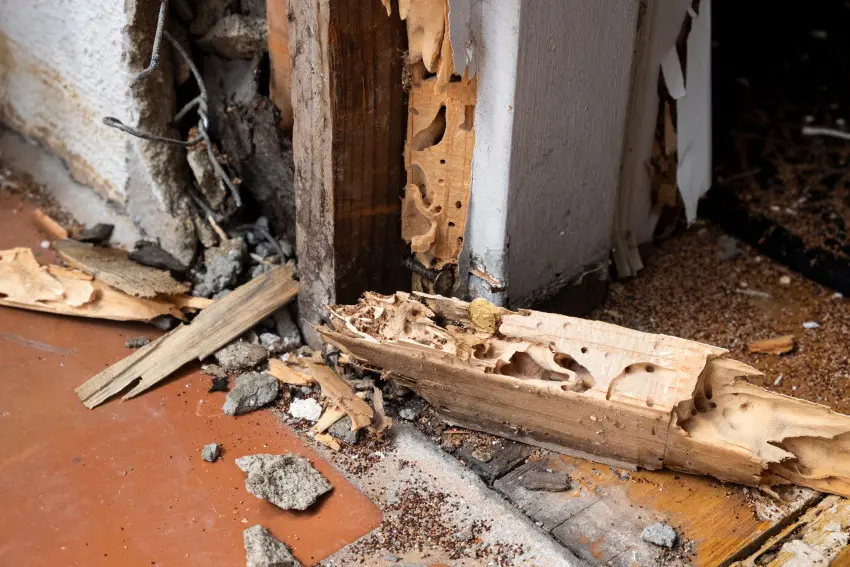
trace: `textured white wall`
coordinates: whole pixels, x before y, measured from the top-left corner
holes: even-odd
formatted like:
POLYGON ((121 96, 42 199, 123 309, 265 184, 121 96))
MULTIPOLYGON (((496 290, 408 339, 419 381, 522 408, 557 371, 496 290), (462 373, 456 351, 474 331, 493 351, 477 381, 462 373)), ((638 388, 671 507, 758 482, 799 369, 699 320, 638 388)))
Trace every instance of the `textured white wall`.
POLYGON ((13 128, 42 141, 66 161, 79 181, 96 189, 105 196, 122 201, 128 175, 127 154, 130 150, 126 136, 101 124, 101 117, 114 114, 126 120, 133 105, 126 86, 130 78, 125 55, 127 19, 124 2, 113 0, 0 0, 0 117, 13 128))

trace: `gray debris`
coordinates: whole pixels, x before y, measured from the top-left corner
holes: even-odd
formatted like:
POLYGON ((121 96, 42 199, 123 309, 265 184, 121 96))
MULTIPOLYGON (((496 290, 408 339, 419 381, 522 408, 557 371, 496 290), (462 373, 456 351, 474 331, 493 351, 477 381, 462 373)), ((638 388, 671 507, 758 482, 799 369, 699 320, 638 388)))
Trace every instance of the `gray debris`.
POLYGON ((329 433, 336 438, 345 443, 352 445, 357 444, 359 440, 360 430, 352 431, 352 422, 350 416, 345 416, 329 428, 329 433))
POLYGON ((732 237, 724 234, 719 236, 717 240, 718 252, 718 258, 725 260, 729 260, 735 258, 740 254, 740 250, 738 248, 738 241, 732 237))
POLYGON ((212 295, 212 299, 217 300, 221 299, 229 295, 233 290, 229 289, 225 289, 221 291, 212 295))
POLYGON ((169 270, 175 273, 181 274, 186 272, 187 268, 181 263, 176 258, 156 244, 148 241, 137 241, 133 251, 129 253, 129 258, 137 263, 154 268, 169 270))
POLYGON ((213 165, 209 158, 205 143, 200 143, 187 150, 187 160, 197 183, 199 190, 212 209, 218 211, 222 209, 227 199, 228 191, 223 182, 216 173, 213 165))
POLYGON ((99 223, 92 227, 84 230, 74 239, 81 242, 97 244, 101 244, 109 241, 114 229, 114 225, 110 224, 99 223))
POLYGON ((215 357, 222 369, 229 372, 251 368, 266 360, 268 356, 266 349, 261 345, 254 344, 243 341, 237 341, 228 345, 215 353, 215 357))
POLYGON ((203 447, 202 452, 202 459, 207 462, 211 463, 216 461, 220 456, 221 452, 221 448, 219 444, 215 443, 211 443, 203 447))
POLYGON ((138 337, 128 338, 125 342, 125 347, 128 348, 135 349, 143 347, 147 345, 151 342, 147 337, 142 336, 138 337))
POLYGON ((229 59, 249 59, 268 50, 268 28, 265 19, 258 17, 248 17, 236 14, 232 14, 219 20, 205 36, 197 42, 199 47, 205 51, 215 53, 229 59))
POLYGON ((301 567, 301 563, 295 559, 285 544, 276 539, 267 529, 260 525, 256 525, 243 530, 243 540, 246 553, 246 567, 301 567))
POLYGON ((280 384, 278 380, 265 373, 249 372, 239 376, 236 380, 235 386, 228 392, 223 408, 223 412, 228 415, 240 415, 255 410, 268 404, 275 400, 278 396, 280 384))
POLYGON ((461 542, 468 542, 474 540, 474 534, 469 530, 464 530, 453 535, 455 540, 461 542))
POLYGON ((302 347, 302 338, 299 330, 288 308, 281 308, 273 314, 276 330, 278 335, 284 343, 283 352, 292 352, 302 347))
POLYGON ((416 397, 407 401, 407 402, 399 411, 399 417, 409 421, 417 421, 427 406, 427 403, 421 398, 416 397))
POLYGON ((673 548, 678 538, 676 531, 671 527, 663 523, 657 522, 646 527, 640 536, 643 540, 656 545, 668 548, 673 548))
POLYGON ((266 273, 272 270, 274 266, 264 263, 260 263, 252 267, 251 272, 251 280, 261 276, 266 273))
POLYGON ((566 473, 546 470, 529 470, 517 479, 519 485, 528 490, 558 492, 567 490, 570 486, 569 477, 566 473))
POLYGON ((399 559, 396 555, 390 554, 383 556, 383 560, 388 562, 391 563, 395 563, 399 561, 399 559))
POLYGON ((230 0, 205 0, 202 2, 196 2, 196 13, 195 18, 190 25, 189 30, 193 35, 200 36, 204 35, 209 32, 218 20, 224 15, 224 11, 227 5, 231 3, 230 0))
POLYGON ((236 460, 237 466, 247 474, 246 487, 249 493, 266 500, 285 510, 306 510, 322 495, 330 491, 333 487, 312 465, 306 458, 291 454, 276 455, 268 454, 259 454, 242 457, 236 460))
POLYGON ((234 238, 220 244, 220 246, 208 248, 204 252, 205 271, 195 287, 194 294, 198 296, 209 297, 226 289, 231 289, 237 285, 239 276, 243 270, 246 253, 246 247, 243 238, 234 238))
POLYGON ((295 253, 295 249, 293 245, 286 239, 282 239, 278 241, 281 248, 285 256, 284 260, 294 257, 295 253))
POLYGON ((165 331, 169 331, 175 328, 180 322, 178 319, 170 315, 159 315, 149 322, 159 329, 165 331))
POLYGON ((318 421, 322 413, 322 406, 313 399, 311 398, 295 398, 290 405, 288 413, 293 417, 299 419, 305 419, 314 422, 318 421))
POLYGON ((492 449, 487 448, 477 447, 471 451, 471 456, 474 458, 483 463, 487 463, 491 461, 493 457, 492 449))
POLYGON ((283 340, 276 334, 269 332, 264 332, 259 335, 260 344, 265 348, 269 354, 278 354, 284 352, 286 346, 283 340))

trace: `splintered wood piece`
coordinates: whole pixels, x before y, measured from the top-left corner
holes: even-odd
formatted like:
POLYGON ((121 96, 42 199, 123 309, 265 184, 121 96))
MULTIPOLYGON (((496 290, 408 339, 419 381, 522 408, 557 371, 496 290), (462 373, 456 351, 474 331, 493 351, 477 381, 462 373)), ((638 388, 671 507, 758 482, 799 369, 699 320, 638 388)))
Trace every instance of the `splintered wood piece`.
POLYGON ((184 295, 174 295, 168 297, 168 300, 182 310, 201 310, 210 306, 214 301, 213 299, 184 295))
POLYGON ((414 296, 400 292, 388 298, 369 293, 357 305, 331 307, 333 328, 319 329, 325 339, 354 358, 392 374, 396 381, 420 394, 450 422, 604 463, 651 470, 665 467, 753 486, 795 484, 846 496, 850 495, 850 418, 820 405, 770 392, 744 380, 760 372, 746 364, 726 358, 723 349, 675 337, 644 333, 606 323, 532 311, 501 313, 497 332, 482 332, 459 307, 459 300, 438 301, 432 296, 414 296), (445 315, 458 312, 457 320, 445 315))
POLYGON ((188 286, 173 279, 167 271, 159 270, 138 264, 129 259, 127 252, 119 249, 97 247, 87 244, 65 239, 55 242, 54 246, 60 255, 72 266, 92 275, 119 290, 133 296, 151 298, 161 295, 171 295, 182 294, 188 291, 188 286))
POLYGON ((790 524, 763 544, 758 551, 741 561, 733 563, 731 567, 749 567, 760 566, 775 567, 807 565, 847 565, 836 559, 848 545, 850 526, 850 500, 834 496, 828 496, 815 506, 806 511, 797 521, 790 524))
POLYGON ((17 248, 0 252, 0 305, 56 314, 121 321, 149 321, 161 315, 171 315, 181 319, 185 318, 183 314, 173 303, 163 300, 132 297, 82 272, 53 265, 40 267, 29 248, 17 248))
POLYGON ((365 402, 356 396, 351 387, 331 369, 323 365, 311 361, 308 365, 313 377, 320 385, 324 396, 328 398, 336 405, 342 408, 352 421, 352 432, 370 425, 374 414, 373 409, 365 402))
POLYGON ((341 446, 338 440, 331 435, 327 433, 319 433, 313 435, 314 439, 329 448, 335 451, 341 451, 341 446))
POLYGON ((188 325, 179 327, 96 375, 77 388, 76 392, 86 407, 93 408, 126 389, 138 379, 138 384, 123 396, 124 400, 135 397, 169 376, 189 361, 209 356, 292 300, 297 294, 298 284, 293 278, 293 272, 291 266, 284 266, 273 270, 247 283, 205 309, 188 325))
POLYGON ((779 355, 787 353, 793 350, 794 346, 794 335, 786 335, 750 342, 747 346, 749 353, 759 353, 779 355))
POLYGON ((347 415, 346 411, 338 406, 333 406, 328 408, 316 423, 309 431, 315 435, 323 433, 326 431, 341 419, 347 415))
POLYGON ((300 386, 310 386, 313 382, 313 378, 301 372, 295 370, 289 365, 277 359, 269 359, 269 368, 268 373, 284 384, 300 386))
MULTIPOLYGON (((429 72, 437 72, 444 39, 449 36, 446 32, 445 15, 447 8, 447 0, 399 0, 399 10, 401 19, 407 21, 408 39, 408 60, 410 64, 422 61, 429 72)), ((391 10, 387 0, 382 0, 390 16, 391 10)))
POLYGON ((382 437, 384 431, 392 427, 393 420, 385 414, 382 391, 377 387, 373 387, 373 397, 374 417, 370 430, 380 438, 382 437))
POLYGON ((69 234, 67 230, 59 224, 56 220, 51 217, 41 209, 39 207, 33 211, 33 219, 42 231, 54 240, 65 239, 69 238, 69 234))

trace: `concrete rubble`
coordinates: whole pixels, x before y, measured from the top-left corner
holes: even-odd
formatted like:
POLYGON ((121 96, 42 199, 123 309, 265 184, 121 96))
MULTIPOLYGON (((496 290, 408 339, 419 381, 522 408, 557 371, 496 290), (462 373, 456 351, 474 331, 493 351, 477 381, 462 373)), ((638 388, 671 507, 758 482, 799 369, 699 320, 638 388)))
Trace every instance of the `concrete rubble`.
POLYGON ((243 530, 243 538, 246 555, 246 567, 301 567, 301 563, 296 560, 285 544, 276 539, 267 529, 260 525, 255 525, 243 530))
POLYGON ((266 500, 285 510, 305 510, 314 504, 319 497, 330 491, 332 487, 322 474, 318 472, 306 458, 291 454, 276 455, 268 454, 247 455, 236 460, 237 466, 247 474, 246 488, 249 493, 266 500))
POLYGON ((360 436, 360 430, 352 431, 352 422, 350 416, 345 416, 330 427, 328 432, 334 437, 347 444, 354 445, 358 443, 360 436))
POLYGON ((671 549, 675 546, 678 538, 676 531, 671 527, 663 523, 657 522, 646 527, 641 534, 641 538, 645 541, 653 544, 671 549))
POLYGON ((263 346, 242 341, 237 341, 229 345, 218 351, 214 355, 221 369, 226 372, 229 372, 253 368, 262 362, 267 359, 268 354, 266 350, 263 346))
POLYGON ((216 461, 220 457, 221 453, 221 446, 217 443, 212 443, 203 447, 202 452, 202 459, 207 462, 211 463, 216 461))
POLYGON ((240 375, 236 380, 235 386, 228 393, 223 408, 223 412, 228 415, 241 415, 255 410, 271 403, 277 398, 280 386, 279 381, 266 373, 251 372, 240 375))
POLYGON ((244 240, 240 238, 233 238, 222 243, 217 247, 208 248, 204 252, 204 271, 196 276, 196 285, 193 291, 194 296, 210 297, 217 293, 237 286, 239 277, 243 271, 247 250, 244 240))
POLYGON ((289 409, 289 413, 293 418, 300 419, 305 419, 314 422, 318 421, 322 413, 322 406, 312 398, 295 398, 291 403, 289 409))
POLYGON ((140 348, 145 346, 151 342, 149 338, 143 336, 128 338, 125 342, 125 347, 128 348, 135 349, 140 348))
POLYGON ((231 14, 219 20, 197 43, 202 49, 230 59, 249 59, 268 50, 268 27, 264 18, 248 17, 237 14, 231 14))

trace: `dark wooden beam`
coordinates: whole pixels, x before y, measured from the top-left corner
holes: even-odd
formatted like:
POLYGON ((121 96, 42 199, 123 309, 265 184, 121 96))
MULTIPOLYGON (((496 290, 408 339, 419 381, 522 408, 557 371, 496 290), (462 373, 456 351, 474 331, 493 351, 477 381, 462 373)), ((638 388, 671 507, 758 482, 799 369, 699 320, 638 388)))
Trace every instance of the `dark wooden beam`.
POLYGON ((319 340, 309 327, 322 319, 326 303, 353 302, 365 290, 389 292, 409 288, 410 275, 400 265, 406 249, 401 238, 400 199, 405 182, 403 155, 406 125, 406 97, 402 84, 407 33, 396 12, 389 17, 380 0, 325 0, 289 0, 290 46, 292 57, 292 97, 295 115, 293 134, 295 173, 297 246, 302 285, 299 300, 300 318, 309 342, 315 346, 319 340))

